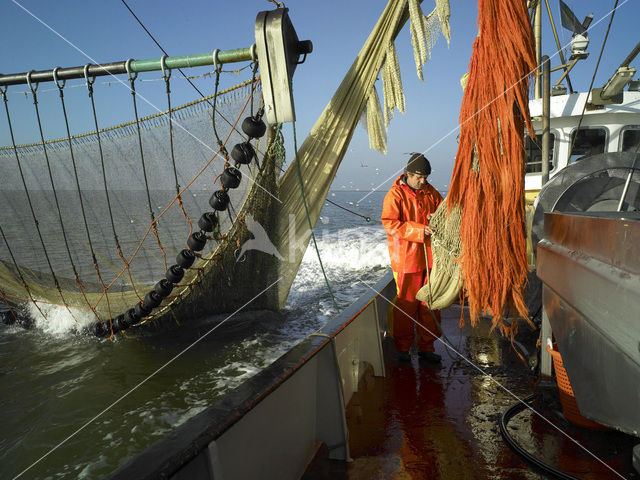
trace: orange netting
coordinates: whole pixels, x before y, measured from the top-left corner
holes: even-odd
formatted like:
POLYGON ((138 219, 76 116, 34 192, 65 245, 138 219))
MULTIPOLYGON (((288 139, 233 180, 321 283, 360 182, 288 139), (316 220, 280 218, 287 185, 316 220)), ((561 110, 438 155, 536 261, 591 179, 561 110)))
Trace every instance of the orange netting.
POLYGON ((460 232, 462 251, 459 260, 473 324, 484 311, 494 316, 494 326, 498 325, 505 334, 508 328, 502 321, 506 306, 513 306, 518 314, 526 318, 528 310, 523 298, 523 293, 528 269, 524 212, 524 156, 523 135, 525 123, 531 135, 534 135, 528 113, 528 75, 536 69, 533 36, 525 0, 478 0, 478 24, 479 34, 474 43, 469 71, 469 79, 465 90, 460 113, 461 132, 448 201, 449 212, 458 205, 462 212, 460 232))

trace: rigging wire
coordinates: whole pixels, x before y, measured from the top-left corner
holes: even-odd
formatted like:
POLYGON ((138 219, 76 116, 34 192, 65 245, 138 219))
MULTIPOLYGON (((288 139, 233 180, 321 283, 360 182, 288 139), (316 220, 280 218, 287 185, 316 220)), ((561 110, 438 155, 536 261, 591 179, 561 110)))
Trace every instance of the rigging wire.
MULTIPOLYGON (((169 55, 166 51, 159 43, 151 33, 137 16, 130 7, 125 0, 121 0, 124 5, 139 24, 152 40, 165 55, 169 55)), ((205 96, 183 71, 183 70, 179 68, 177 69, 180 73, 189 83, 203 99, 205 96)), ((241 133, 234 124, 229 121, 225 116, 218 112, 218 115, 230 126, 239 133, 241 133)), ((215 108, 215 103, 212 105, 210 101, 206 100, 210 107, 215 108)))
MULTIPOLYGON (((30 80, 33 70, 27 74, 27 82, 32 94, 35 111, 44 155, 54 198, 63 237, 69 260, 73 270, 76 279, 82 291, 82 286, 79 281, 77 271, 71 254, 69 245, 56 190, 53 178, 51 167, 44 137, 37 99, 37 92, 38 84, 33 85, 30 80)), ((56 287, 65 306, 76 323, 77 321, 65 299, 59 282, 53 271, 51 264, 47 255, 47 259, 51 270, 56 287)), ((44 248, 44 243, 42 237, 40 239, 44 248)), ((37 232, 40 232, 39 227, 37 232)), ((25 189, 27 188, 25 183, 25 189)))
POLYGON ((131 87, 132 100, 134 111, 137 135, 141 162, 142 166, 150 217, 154 235, 157 241, 159 247, 162 253, 165 269, 169 266, 167 266, 166 254, 163 248, 160 240, 156 221, 151 199, 146 166, 141 135, 141 130, 137 106, 135 85, 135 81, 138 75, 136 71, 132 76, 130 68, 131 58, 126 63, 126 67, 131 87))
MULTIPOLYGON (((44 243, 42 235, 32 202, 31 196, 27 187, 21 163, 17 151, 11 119, 8 107, 8 101, 6 93, 8 87, 3 87, 0 92, 3 98, 6 114, 8 126, 11 138, 16 161, 20 174, 30 208, 33 220, 41 242, 46 259, 53 277, 55 280, 55 275, 44 243)), ((38 304, 35 300, 29 288, 12 252, 4 233, 0 226, 0 232, 2 235, 17 271, 24 287, 31 300, 45 320, 48 320, 38 304)))
POLYGON ((171 101, 171 90, 170 85, 171 69, 166 68, 166 60, 167 56, 166 54, 162 57, 161 62, 162 72, 166 87, 167 101, 168 108, 170 151, 175 182, 176 196, 179 207, 186 219, 189 223, 190 227, 189 235, 191 235, 193 226, 192 225, 192 221, 187 214, 184 207, 180 189, 175 158, 174 144, 173 123, 171 101))
MULTIPOLYGON (((97 261, 90 233, 85 210, 84 201, 82 196, 76 162, 71 137, 67 112, 64 97, 64 89, 66 81, 64 80, 59 84, 57 76, 58 66, 53 71, 54 81, 59 90, 59 96, 66 129, 69 148, 77 191, 88 242, 92 256, 93 263, 97 268, 97 261)), ((76 280, 81 291, 85 301, 96 317, 99 321, 99 316, 89 301, 74 266, 74 272, 76 280)))
POLYGON ((292 124, 293 126, 294 152, 295 155, 294 160, 296 167, 297 177, 308 223, 319 263, 325 282, 334 306, 339 313, 340 310, 338 306, 327 276, 323 265, 317 242, 315 237, 304 190, 304 186, 298 153, 296 131, 296 123, 294 120, 292 124))
MULTIPOLYGON (((111 225, 117 252, 129 271, 128 265, 124 257, 116 230, 111 200, 107 183, 106 170, 99 126, 98 123, 94 97, 94 90, 93 86, 96 79, 95 75, 91 81, 88 75, 88 71, 89 63, 84 66, 84 73, 92 110, 93 117, 101 165, 101 169, 104 188, 111 225)), ((98 271, 98 277, 103 289, 105 295, 107 307, 109 315, 109 328, 112 329, 110 300, 107 291, 108 289, 98 271)), ((132 286, 135 291, 135 285, 132 286)))
POLYGON ((618 7, 619 0, 615 0, 614 6, 612 11, 607 29, 596 65, 589 87, 587 94, 575 133, 573 140, 572 140, 567 158, 567 162, 570 159, 577 139, 584 116, 586 109, 589 97, 590 96, 597 72, 603 53, 608 37, 614 16, 616 11, 618 7))
POLYGON ((369 216, 365 216, 353 211, 334 202, 327 198, 327 199, 324 200, 331 204, 346 211, 362 218, 369 222, 372 220, 369 216))

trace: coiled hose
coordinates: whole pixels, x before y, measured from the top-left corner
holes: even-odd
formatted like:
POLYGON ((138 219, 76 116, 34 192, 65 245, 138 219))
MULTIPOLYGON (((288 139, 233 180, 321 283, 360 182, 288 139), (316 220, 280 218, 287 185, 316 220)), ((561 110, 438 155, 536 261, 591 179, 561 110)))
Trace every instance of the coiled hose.
POLYGON ((501 434, 505 442, 510 449, 528 463, 550 475, 554 478, 565 480, 581 480, 579 478, 557 469, 541 460, 528 452, 514 441, 508 432, 507 427, 509 420, 526 408, 529 403, 536 397, 534 393, 521 401, 513 405, 500 416, 498 424, 500 429, 501 434))

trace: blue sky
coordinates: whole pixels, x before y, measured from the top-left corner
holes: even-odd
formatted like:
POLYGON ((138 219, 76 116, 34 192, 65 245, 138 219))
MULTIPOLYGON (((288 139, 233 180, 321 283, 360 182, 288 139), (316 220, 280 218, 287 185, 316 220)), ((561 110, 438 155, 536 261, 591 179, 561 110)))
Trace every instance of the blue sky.
MULTIPOLYGON (((426 79, 422 83, 416 76, 408 28, 401 32, 396 42, 407 103, 406 115, 396 114, 388 131, 388 154, 384 156, 368 149, 367 133, 359 126, 332 189, 387 189, 394 174, 407 162, 405 152, 425 151, 433 166, 432 183, 442 190, 449 182, 455 154, 459 106, 463 95, 458 81, 466 71, 476 30, 476 2, 472 0, 451 0, 451 43, 449 47, 441 36, 424 69, 426 79)), ((386 4, 386 0, 350 1, 325 0, 321 2, 285 1, 299 38, 313 40, 314 51, 296 71, 294 85, 297 119, 296 129, 300 145, 319 116, 351 64, 386 4)), ((253 24, 258 11, 272 9, 275 5, 265 0, 222 2, 147 0, 129 0, 129 5, 170 55, 179 55, 245 47, 253 43, 253 24)), ((160 57, 161 53, 120 1, 16 0, 97 62, 160 57)), ((11 73, 85 64, 91 60, 64 41, 10 0, 0 0, 0 72, 11 73)), ((594 86, 601 86, 638 41, 637 22, 640 17, 640 1, 621 0, 594 86)), ((10 103, 16 109, 15 128, 18 142, 38 141, 31 102, 20 94, 26 87, 10 87, 10 103)), ((589 30, 591 57, 573 70, 571 77, 575 89, 587 90, 608 23, 606 18, 589 30)), ((613 8, 614 0, 567 0, 568 4, 581 20, 587 13, 594 13, 594 25, 613 8)), ((57 92, 44 92, 53 85, 41 85, 46 138, 64 136, 63 128, 51 103, 51 111, 46 110, 47 101, 57 102, 57 92)), ((107 106, 100 120, 106 125, 131 119, 130 96, 123 90, 120 101, 107 106)), ((150 83, 146 88, 153 103, 164 110, 164 88, 160 82, 150 83)), ((175 103, 195 98, 195 92, 175 80, 175 103)), ((73 131, 86 131, 92 127, 86 112, 73 116, 73 131)), ((556 51, 545 15, 544 45, 550 56, 556 51)), ((0 121, 0 144, 10 143, 3 112, 0 121)), ((288 161, 292 159, 291 124, 284 129, 288 139, 288 161)), ((560 28, 560 40, 565 45, 571 39, 569 31, 560 28)), ((77 87, 78 103, 86 104, 86 92, 77 87)), ((558 0, 549 1, 559 25, 558 0)), ((434 6, 433 0, 424 0, 423 9, 427 14, 434 6)), ((211 94, 213 86, 211 80, 199 84, 211 94)), ((142 114, 153 113, 153 107, 141 105, 142 114)), ((123 88, 114 83, 99 88, 123 88)), ((557 57, 552 60, 553 67, 560 62, 557 57)))

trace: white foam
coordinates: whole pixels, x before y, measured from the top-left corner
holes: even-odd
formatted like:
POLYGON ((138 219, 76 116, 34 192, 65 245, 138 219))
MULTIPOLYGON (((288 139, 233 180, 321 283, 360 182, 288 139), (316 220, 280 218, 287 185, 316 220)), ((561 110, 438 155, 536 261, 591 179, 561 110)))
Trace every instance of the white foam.
MULTIPOLYGON (((386 267, 390 265, 386 236, 384 230, 378 228, 364 227, 355 227, 340 230, 336 232, 317 235, 316 239, 322 262, 326 270, 330 270, 335 274, 350 272, 360 272, 380 267, 386 267)), ((316 275, 319 267, 317 255, 314 247, 311 243, 303 258, 296 282, 300 276, 304 277, 308 274, 316 275)))
POLYGON ((27 313, 34 321, 35 327, 51 335, 62 336, 70 332, 79 330, 96 322, 96 317, 90 309, 81 309, 73 307, 67 307, 59 305, 54 305, 38 302, 38 308, 34 303, 29 302, 26 307, 27 313))
MULTIPOLYGON (((315 235, 324 268, 335 296, 347 305, 355 300, 366 291, 366 287, 360 281, 375 282, 380 272, 386 271, 390 264, 385 230, 378 226, 365 226, 342 229, 336 232, 320 232, 315 235), (360 288, 353 288, 358 283, 360 288)), ((319 315, 326 316, 334 313, 331 300, 328 303, 317 297, 326 294, 326 287, 315 249, 312 242, 305 253, 287 302, 288 308, 298 308, 314 305, 319 315)))

